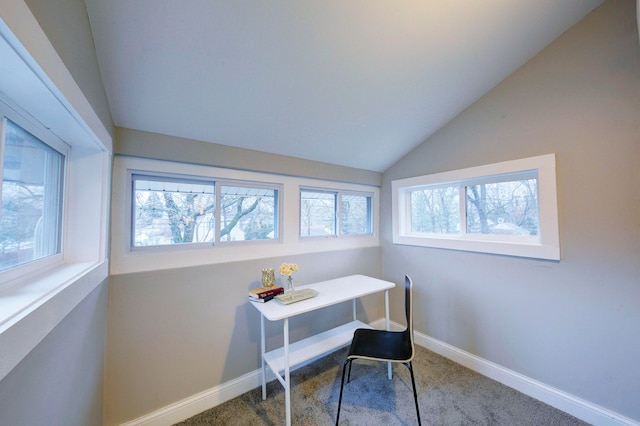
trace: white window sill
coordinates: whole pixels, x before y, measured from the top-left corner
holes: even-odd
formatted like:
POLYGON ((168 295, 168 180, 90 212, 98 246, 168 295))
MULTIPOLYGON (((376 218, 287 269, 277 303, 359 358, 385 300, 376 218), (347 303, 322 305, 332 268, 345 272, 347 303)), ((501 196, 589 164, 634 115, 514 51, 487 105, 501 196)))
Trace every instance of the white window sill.
POLYGON ((26 282, 19 282, 7 284, 0 289, 0 381, 70 312, 108 276, 108 261, 66 264, 48 271, 26 282))
POLYGON ((397 235, 393 237, 393 244, 417 246, 475 252, 493 254, 540 259, 549 260, 560 260, 560 248, 556 245, 546 245, 535 243, 499 241, 465 240, 450 238, 432 238, 426 237, 397 235))

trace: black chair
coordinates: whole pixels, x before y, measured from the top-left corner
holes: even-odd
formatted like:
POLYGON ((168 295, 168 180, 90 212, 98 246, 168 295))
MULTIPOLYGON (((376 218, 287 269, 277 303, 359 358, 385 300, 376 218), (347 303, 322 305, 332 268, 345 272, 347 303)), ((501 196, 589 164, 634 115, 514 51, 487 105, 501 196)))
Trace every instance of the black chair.
POLYGON ((336 426, 339 420, 344 384, 345 373, 348 364, 349 370, 347 382, 350 382, 351 367, 354 360, 359 359, 401 363, 405 365, 410 371, 417 416, 419 425, 421 425, 417 394, 412 365, 414 354, 412 302, 412 292, 413 284, 411 278, 405 275, 405 297, 406 329, 398 332, 369 329, 358 329, 354 332, 354 336, 348 352, 347 358, 343 366, 341 387, 336 422, 336 426))

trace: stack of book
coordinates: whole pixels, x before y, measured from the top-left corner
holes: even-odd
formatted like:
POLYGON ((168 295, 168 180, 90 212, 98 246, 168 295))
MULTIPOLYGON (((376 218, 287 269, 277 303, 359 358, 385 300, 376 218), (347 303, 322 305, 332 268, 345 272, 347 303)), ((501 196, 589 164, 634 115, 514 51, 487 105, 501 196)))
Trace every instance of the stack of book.
POLYGON ((277 295, 284 293, 284 288, 279 286, 268 287, 270 288, 261 287, 249 290, 249 300, 253 302, 260 303, 264 303, 272 299, 277 295))

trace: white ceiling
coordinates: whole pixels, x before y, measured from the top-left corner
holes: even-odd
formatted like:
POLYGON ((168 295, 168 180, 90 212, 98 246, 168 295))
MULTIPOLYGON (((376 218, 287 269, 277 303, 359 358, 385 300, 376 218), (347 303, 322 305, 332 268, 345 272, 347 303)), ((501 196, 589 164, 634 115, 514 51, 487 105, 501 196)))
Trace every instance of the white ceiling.
POLYGON ((220 0, 86 0, 101 70, 115 125, 125 127, 382 172, 414 148, 596 7, 603 0, 423 0, 401 1, 379 0, 220 0))

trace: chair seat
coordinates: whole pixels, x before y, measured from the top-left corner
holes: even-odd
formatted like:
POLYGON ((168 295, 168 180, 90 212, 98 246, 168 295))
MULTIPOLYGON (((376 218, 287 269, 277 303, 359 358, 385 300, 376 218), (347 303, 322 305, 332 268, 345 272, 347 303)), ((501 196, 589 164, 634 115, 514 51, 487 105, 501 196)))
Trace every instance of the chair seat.
POLYGON ((367 329, 358 329, 354 332, 354 336, 347 355, 347 359, 368 359, 380 361, 409 362, 413 357, 413 353, 410 339, 406 332, 392 332, 383 330, 367 329))

